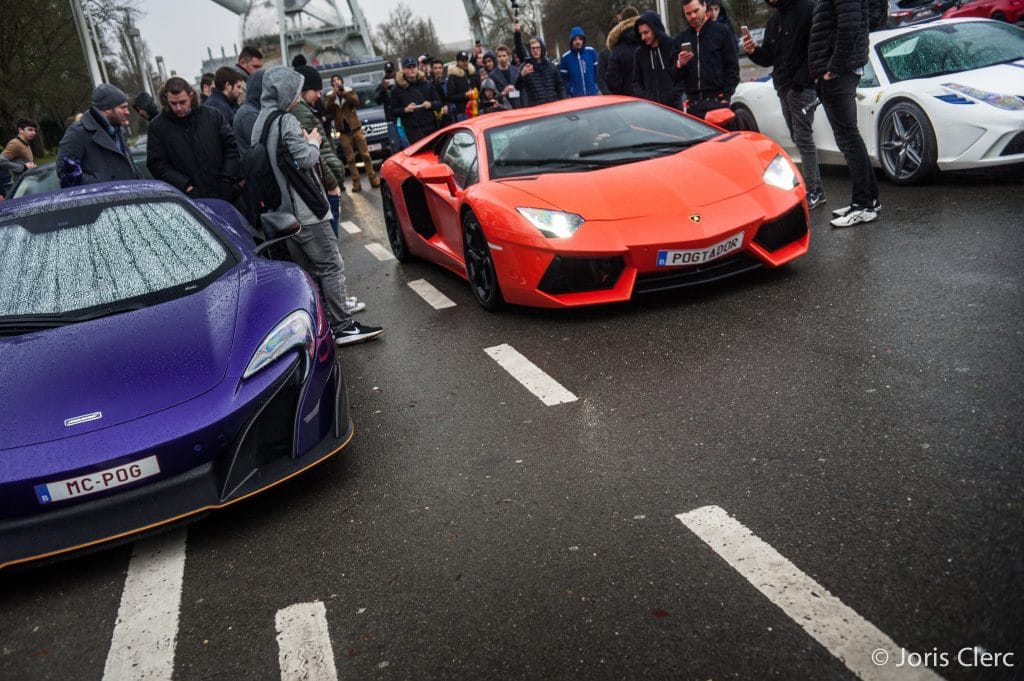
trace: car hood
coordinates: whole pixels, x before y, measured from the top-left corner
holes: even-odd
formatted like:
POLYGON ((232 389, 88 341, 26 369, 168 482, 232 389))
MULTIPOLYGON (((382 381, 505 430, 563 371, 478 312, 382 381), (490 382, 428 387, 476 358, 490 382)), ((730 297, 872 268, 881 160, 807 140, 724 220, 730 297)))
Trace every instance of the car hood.
POLYGON ((236 269, 199 292, 139 310, 25 335, 0 339, 0 382, 7 388, 0 392, 0 450, 43 443, 120 424, 177 405, 211 389, 224 379, 235 334, 239 281, 236 269))
MULTIPOLYGON (((670 214, 678 215, 743 194, 763 183, 762 175, 766 165, 750 148, 757 145, 744 136, 726 135, 669 156, 581 173, 557 173, 499 180, 501 184, 514 187, 549 205, 520 206, 556 209, 578 214, 589 220, 613 220, 670 214)), ((760 146, 773 144, 766 137, 760 146)))
MULTIPOLYGON (((921 81, 932 86, 940 86, 946 84, 955 84, 967 86, 992 93, 1006 94, 1016 96, 1021 94, 1019 84, 1024 66, 1024 59, 1006 64, 1000 64, 973 70, 932 77, 921 81)), ((904 81, 896 85, 906 85, 911 81, 904 81)))

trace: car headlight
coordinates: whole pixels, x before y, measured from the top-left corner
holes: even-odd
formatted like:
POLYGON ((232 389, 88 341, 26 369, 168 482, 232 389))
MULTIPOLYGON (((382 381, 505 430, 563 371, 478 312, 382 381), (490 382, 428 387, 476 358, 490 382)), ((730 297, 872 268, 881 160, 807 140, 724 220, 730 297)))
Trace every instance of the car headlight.
POLYGON ((307 356, 307 372, 311 364, 314 351, 315 337, 312 320, 307 312, 303 310, 295 310, 275 326, 263 340, 254 354, 243 374, 243 378, 249 378, 286 353, 296 348, 305 348, 307 356))
POLYGON ((585 221, 580 215, 565 212, 531 208, 517 208, 516 210, 524 217, 537 229, 547 237, 552 238, 564 238, 572 236, 585 221))
POLYGON ((1024 99, 1018 96, 989 92, 956 83, 945 83, 941 86, 952 91, 1005 110, 1024 110, 1024 99))
POLYGON ((765 183, 784 190, 790 190, 796 187, 799 182, 797 173, 791 164, 780 154, 775 157, 765 170, 762 176, 765 183))

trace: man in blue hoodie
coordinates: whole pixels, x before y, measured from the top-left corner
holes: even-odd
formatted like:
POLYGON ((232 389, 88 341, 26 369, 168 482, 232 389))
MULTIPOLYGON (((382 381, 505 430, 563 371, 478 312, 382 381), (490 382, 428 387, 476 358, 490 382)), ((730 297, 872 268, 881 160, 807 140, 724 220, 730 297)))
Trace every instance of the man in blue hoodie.
POLYGON ((567 91, 570 97, 590 96, 600 94, 596 79, 596 69, 598 58, 597 52, 591 47, 586 46, 586 37, 581 27, 576 26, 571 29, 569 39, 570 49, 561 56, 559 70, 567 91))

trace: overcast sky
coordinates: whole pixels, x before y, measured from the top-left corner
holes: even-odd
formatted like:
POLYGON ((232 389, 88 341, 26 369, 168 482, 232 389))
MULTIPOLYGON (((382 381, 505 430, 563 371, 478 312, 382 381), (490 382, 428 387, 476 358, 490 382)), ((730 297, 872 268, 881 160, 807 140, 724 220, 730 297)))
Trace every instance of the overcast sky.
MULTIPOLYGON (((233 46, 240 43, 240 18, 210 0, 141 0, 139 6, 145 14, 139 21, 139 30, 154 56, 163 56, 168 73, 175 71, 187 79, 198 75, 208 47, 218 56, 222 45, 227 53, 233 52, 233 46)), ((439 38, 443 42, 451 42, 472 37, 462 0, 404 0, 415 15, 426 17, 429 11, 439 38)), ((360 6, 372 30, 385 21, 390 13, 403 0, 362 0, 360 6)), ((335 0, 343 15, 349 16, 347 0, 335 0)))

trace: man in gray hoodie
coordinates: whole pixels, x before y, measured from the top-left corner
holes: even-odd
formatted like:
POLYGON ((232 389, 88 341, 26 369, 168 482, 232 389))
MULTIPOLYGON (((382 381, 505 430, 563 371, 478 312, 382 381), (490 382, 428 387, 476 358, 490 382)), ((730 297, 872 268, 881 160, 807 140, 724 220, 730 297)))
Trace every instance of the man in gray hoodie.
MULTIPOLYGON (((329 208, 318 216, 291 187, 283 172, 275 163, 271 165, 281 193, 281 204, 276 210, 295 215, 302 227, 287 243, 292 258, 318 281, 337 345, 348 345, 375 338, 383 333, 383 328, 357 323, 350 315, 365 308, 365 304, 348 298, 344 268, 336 238, 331 230, 329 208)), ((304 78, 289 67, 273 66, 264 72, 260 112, 253 126, 249 144, 257 144, 268 119, 275 110, 286 112, 271 123, 266 142, 267 150, 276 150, 281 140, 301 172, 312 172, 319 164, 320 135, 318 131, 307 132, 302 129, 297 118, 290 113, 298 104, 304 78)), ((322 185, 314 173, 314 179, 323 193, 322 185)), ((327 206, 326 193, 323 202, 327 206)))

